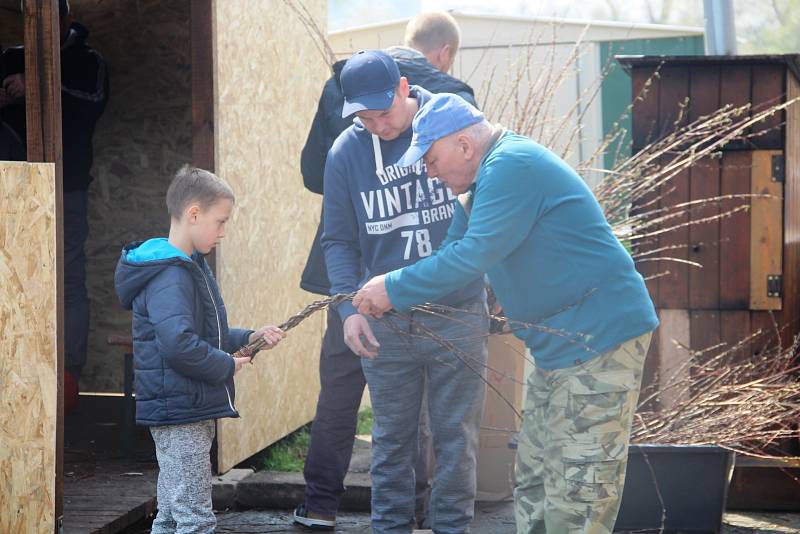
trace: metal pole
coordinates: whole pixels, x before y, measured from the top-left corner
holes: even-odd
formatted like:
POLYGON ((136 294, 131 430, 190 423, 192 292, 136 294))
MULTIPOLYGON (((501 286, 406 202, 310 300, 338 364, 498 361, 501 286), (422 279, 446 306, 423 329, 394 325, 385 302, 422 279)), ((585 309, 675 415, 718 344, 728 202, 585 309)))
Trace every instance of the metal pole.
POLYGON ((706 33, 705 38, 705 49, 706 55, 736 55, 737 51, 735 27, 734 23, 733 0, 704 0, 705 29, 706 33))

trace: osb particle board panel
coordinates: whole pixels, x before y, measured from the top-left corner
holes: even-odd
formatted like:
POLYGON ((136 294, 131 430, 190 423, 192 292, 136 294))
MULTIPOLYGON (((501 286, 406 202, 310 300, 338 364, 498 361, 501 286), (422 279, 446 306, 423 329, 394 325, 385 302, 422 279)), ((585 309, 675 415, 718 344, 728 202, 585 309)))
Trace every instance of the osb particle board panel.
MULTIPOLYGON (((298 166, 300 155, 322 86, 331 71, 295 13, 282 1, 255 2, 244 0, 227 0, 214 2, 215 92, 215 157, 217 172, 231 184, 237 196, 235 211, 218 253, 218 277, 232 326, 254 327, 267 323, 278 324, 318 297, 300 290, 298 284, 319 217, 320 197, 304 190, 298 166)), ((237 377, 236 404, 242 418, 221 420, 218 426, 218 468, 223 472, 313 418, 318 386, 318 357, 324 322, 324 314, 317 314, 292 331, 279 348, 260 354, 252 366, 247 366, 237 377)), ((321 0, 304 2, 320 26, 325 24, 326 3, 321 0)))
POLYGON ((86 246, 87 262, 87 285, 90 301, 90 331, 87 363, 81 378, 81 390, 122 392, 122 351, 105 343, 109 333, 130 333, 130 314, 119 306, 113 283, 114 269, 123 245, 129 241, 167 235, 169 224, 164 198, 170 180, 179 166, 191 161, 191 110, 190 3, 184 0, 140 0, 134 1, 70 0, 75 18, 90 28, 89 43, 101 53, 107 62, 111 88, 111 97, 105 112, 98 124, 94 138, 93 182, 90 187, 89 215, 90 233, 86 246))
MULTIPOLYGON (((87 26, 90 32, 88 42, 106 59, 111 87, 111 98, 95 132, 93 174, 94 180, 89 189, 89 237, 86 244, 87 266, 87 286, 90 302, 90 326, 87 362, 81 378, 81 390, 122 392, 122 353, 106 344, 108 334, 130 332, 130 314, 119 306, 113 284, 114 268, 122 246, 129 241, 167 234, 169 223, 163 198, 172 175, 184 163, 191 161, 191 76, 189 18, 191 4, 184 0, 71 0, 70 5, 75 19, 87 26)), ((0 10, 0 41, 3 46, 18 44, 22 38, 22 16, 14 11, 20 3, 9 2, 9 10, 0 10)))
POLYGON ((50 164, 36 164, 0 162, 0 212, 2 219, 0 226, 0 532, 52 532, 54 528, 56 401, 56 307, 54 166, 50 164))
POLYGON ((520 425, 520 421, 508 403, 512 404, 517 412, 521 412, 523 408, 522 392, 524 381, 524 370, 526 362, 529 358, 524 343, 520 339, 510 335, 488 337, 488 367, 485 378, 494 388, 486 387, 486 398, 480 427, 479 445, 477 461, 477 482, 478 500, 502 500, 511 496, 513 488, 515 451, 508 447, 509 440, 520 425))

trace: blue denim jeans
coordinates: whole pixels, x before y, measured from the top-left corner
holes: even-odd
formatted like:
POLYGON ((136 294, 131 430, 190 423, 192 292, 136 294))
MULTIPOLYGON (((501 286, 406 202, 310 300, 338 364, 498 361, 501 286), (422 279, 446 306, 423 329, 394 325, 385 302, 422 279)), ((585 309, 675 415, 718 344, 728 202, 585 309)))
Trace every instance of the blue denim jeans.
POLYGON ((476 454, 485 394, 486 337, 489 323, 483 299, 459 307, 465 311, 439 316, 414 311, 403 318, 393 315, 369 322, 380 344, 379 354, 374 360, 362 359, 362 365, 369 387, 374 416, 371 475, 372 481, 372 531, 377 534, 411 532, 413 526, 417 420, 423 397, 423 385, 427 381, 429 414, 434 446, 435 464, 429 514, 431 529, 440 534, 467 533, 473 516, 476 490, 476 454), (457 347, 458 353, 451 352, 422 332, 421 325, 457 347))
MULTIPOLYGON (((336 516, 345 488, 343 483, 351 460, 357 423, 357 415, 366 382, 361 365, 361 358, 353 353, 345 344, 343 338, 343 325, 338 313, 328 313, 327 329, 322 344, 319 368, 321 386, 304 469, 304 478, 306 483, 305 496, 307 509, 318 514, 336 516)), ((415 515, 418 522, 422 523, 426 520, 430 489, 430 472, 431 440, 427 412, 423 409, 419 414, 419 434, 418 447, 422 450, 414 470, 418 479, 415 515)))

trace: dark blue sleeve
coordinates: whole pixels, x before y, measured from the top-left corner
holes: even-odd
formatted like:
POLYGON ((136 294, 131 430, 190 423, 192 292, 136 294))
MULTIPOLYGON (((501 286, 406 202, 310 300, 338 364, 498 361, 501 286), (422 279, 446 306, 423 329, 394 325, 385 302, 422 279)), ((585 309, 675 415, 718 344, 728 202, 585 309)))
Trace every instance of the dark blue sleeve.
MULTIPOLYGON (((324 176, 325 186, 323 217, 323 234, 321 240, 327 266, 328 275, 331 285, 331 294, 350 293, 357 290, 360 281, 361 259, 357 218, 352 205, 347 180, 346 170, 341 163, 341 155, 337 156, 335 146, 329 154, 324 176)), ((348 300, 340 305, 337 310, 343 320, 357 312, 348 300)))
POLYGON ((225 350, 232 354, 248 343, 250 336, 255 330, 236 328, 230 328, 226 339, 225 350))
POLYGON ((193 281, 190 274, 183 267, 176 266, 165 269, 150 282, 147 289, 147 310, 154 328, 157 348, 170 368, 192 379, 214 384, 225 382, 233 376, 235 365, 233 358, 227 353, 218 349, 201 338, 194 329, 193 305, 195 297, 193 281))
POLYGON ((326 82, 319 100, 318 106, 305 144, 301 153, 301 171, 305 187, 315 193, 322 194, 324 186, 324 170, 328 152, 339 134, 352 124, 352 119, 341 117, 344 99, 336 78, 332 77, 326 82))
POLYGON ((324 104, 325 94, 323 90, 307 139, 301 153, 301 169, 304 185, 309 191, 319 194, 323 194, 323 179, 326 156, 330 147, 326 140, 325 129, 325 117, 324 104))

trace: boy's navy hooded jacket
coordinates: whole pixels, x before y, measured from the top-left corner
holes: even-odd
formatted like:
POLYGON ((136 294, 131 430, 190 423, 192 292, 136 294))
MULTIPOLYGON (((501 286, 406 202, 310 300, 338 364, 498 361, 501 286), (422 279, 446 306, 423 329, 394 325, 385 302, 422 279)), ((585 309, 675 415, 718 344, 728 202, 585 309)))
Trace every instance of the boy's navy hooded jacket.
POLYGON ((120 301, 125 308, 133 311, 132 333, 134 346, 136 409, 136 424, 151 426, 186 423, 223 417, 239 417, 234 405, 234 361, 231 354, 247 343, 251 330, 228 329, 226 312, 217 284, 203 256, 196 252, 191 258, 162 238, 125 245, 116 268, 115 285, 120 301))

